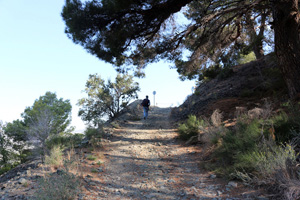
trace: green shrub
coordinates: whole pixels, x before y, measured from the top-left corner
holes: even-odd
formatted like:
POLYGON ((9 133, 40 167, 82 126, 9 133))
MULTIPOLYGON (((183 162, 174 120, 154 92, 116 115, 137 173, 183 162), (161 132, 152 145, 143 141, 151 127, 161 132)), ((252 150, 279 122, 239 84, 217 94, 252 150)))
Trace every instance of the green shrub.
POLYGON ((262 148, 258 150, 253 151, 243 155, 243 156, 239 157, 236 167, 236 171, 232 174, 234 178, 239 178, 247 183, 256 182, 256 184, 264 183, 265 184, 273 184, 277 181, 275 176, 277 172, 282 171, 287 171, 286 164, 287 161, 295 162, 297 155, 293 147, 289 145, 281 146, 262 144, 262 148), (242 177, 248 177, 246 179, 242 177))
POLYGON ((190 115, 185 123, 179 125, 178 129, 179 137, 180 138, 184 140, 187 140, 193 136, 197 136, 199 132, 199 127, 201 124, 199 120, 197 119, 195 115, 190 115))
POLYGON ((278 115, 274 116, 272 119, 274 126, 274 128, 275 132, 274 132, 276 140, 279 143, 284 143, 289 141, 292 139, 292 135, 290 133, 293 126, 293 122, 290 119, 288 115, 284 112, 283 112, 278 115))
POLYGON ((89 126, 88 128, 87 126, 87 128, 84 133, 85 133, 85 134, 88 139, 89 140, 93 138, 93 137, 96 138, 101 138, 103 131, 102 127, 100 128, 94 128, 89 126))
POLYGON ((96 164, 98 165, 102 165, 103 163, 103 162, 99 160, 96 164))
POLYGON ((80 184, 81 186, 80 180, 76 176, 71 173, 63 172, 59 173, 55 173, 48 175, 50 176, 43 177, 38 180, 38 189, 35 194, 34 193, 33 199, 42 200, 66 200, 75 199, 77 195, 80 191, 80 184))
POLYGON ((273 179, 272 177, 275 173, 276 172, 281 169, 285 169, 287 160, 291 160, 293 162, 297 161, 296 160, 296 155, 295 151, 292 146, 288 145, 284 146, 275 146, 271 148, 267 148, 263 151, 257 152, 253 152, 253 158, 256 162, 255 164, 255 168, 259 175, 262 180, 273 179))
POLYGON ((69 138, 70 139, 69 142, 70 140, 68 147, 80 145, 84 137, 84 134, 80 133, 74 133, 76 134, 72 134, 69 138))
POLYGON ((101 138, 103 134, 103 132, 104 132, 102 127, 98 128, 89 127, 85 130, 85 134, 87 138, 90 145, 92 146, 93 150, 97 147, 101 146, 101 138))
POLYGON ((98 173, 98 170, 94 168, 92 168, 91 171, 93 173, 98 173))
POLYGON ((266 184, 270 185, 279 184, 275 187, 282 187, 280 181, 286 181, 288 185, 293 178, 285 177, 281 177, 282 180, 278 180, 279 174, 299 174, 298 168, 289 167, 288 162, 292 163, 296 163, 297 154, 291 145, 277 145, 285 141, 293 141, 295 145, 300 145, 299 138, 300 117, 299 110, 295 110, 288 113, 289 114, 283 112, 271 118, 260 119, 250 119, 244 116, 240 118, 235 127, 229 130, 224 134, 214 136, 213 141, 216 147, 212 155, 216 163, 209 163, 209 167, 217 173, 227 176, 229 178, 237 178, 248 184, 266 184), (299 137, 297 142, 297 138, 293 138, 295 134, 299 137), (276 137, 276 142, 273 137, 274 133, 276 137))
POLYGON ((300 115, 299 106, 292 105, 288 105, 288 115, 286 112, 282 112, 278 115, 274 116, 271 120, 272 120, 275 132, 274 133, 276 138, 276 142, 279 144, 284 143, 289 143, 296 135, 292 133, 298 132, 296 133, 300 133, 300 115))
POLYGON ((242 153, 250 151, 256 148, 257 144, 260 134, 260 125, 257 120, 250 122, 249 124, 244 122, 238 122, 237 126, 235 131, 228 131, 222 138, 222 145, 219 150, 219 152, 223 152, 223 154, 226 154, 233 159, 237 156, 238 153, 242 153))
MULTIPOLYGON (((291 146, 277 146, 270 136, 269 129, 271 127, 268 120, 259 120, 255 119, 247 123, 247 119, 244 119, 238 122, 235 129, 229 131, 223 136, 221 136, 221 141, 218 146, 213 155, 219 162, 223 164, 221 168, 217 168, 218 171, 224 174, 230 174, 236 177, 249 181, 250 177, 254 175, 263 179, 268 176, 272 176, 273 173, 280 168, 284 167, 287 159, 295 160, 295 153, 291 146)), ((279 115, 277 119, 285 120, 289 117, 285 115, 279 115)))
POLYGON ((47 148, 51 149, 56 146, 63 146, 67 148, 68 147, 76 146, 81 144, 82 139, 84 138, 84 134, 76 133, 75 134, 69 133, 63 133, 56 135, 52 135, 46 142, 47 148))
POLYGON ((5 165, 0 167, 0 175, 1 175, 10 170, 15 166, 8 164, 5 165))
POLYGON ((88 155, 87 158, 89 160, 96 160, 97 158, 96 157, 92 155, 88 155))
POLYGON ((249 123, 243 122, 241 121, 237 123, 235 130, 228 130, 225 134, 221 136, 221 140, 218 147, 216 149, 213 154, 213 156, 219 163, 223 163, 219 171, 225 173, 223 174, 228 174, 234 172, 236 168, 240 169, 242 168, 246 168, 250 170, 253 169, 253 166, 249 165, 249 159, 248 153, 258 150, 258 145, 261 134, 261 126, 258 120, 255 120, 249 123))

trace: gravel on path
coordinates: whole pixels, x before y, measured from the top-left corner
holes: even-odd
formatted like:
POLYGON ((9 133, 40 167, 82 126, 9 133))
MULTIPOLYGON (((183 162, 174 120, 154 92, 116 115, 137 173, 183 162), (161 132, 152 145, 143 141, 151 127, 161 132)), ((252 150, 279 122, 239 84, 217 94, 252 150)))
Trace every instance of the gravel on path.
POLYGON ((176 139, 177 133, 170 127, 168 118, 171 108, 156 108, 151 109, 148 120, 143 119, 134 121, 126 120, 120 128, 115 129, 109 142, 105 143, 104 148, 104 152, 105 160, 102 173, 99 173, 100 181, 94 184, 90 189, 90 194, 84 196, 80 199, 89 199, 130 200, 141 199, 160 200, 164 199, 177 200, 192 199, 202 200, 209 199, 213 200, 260 199, 254 191, 248 188, 243 187, 240 183, 232 182, 229 183, 199 168, 199 164, 200 160, 197 160, 197 148, 184 146, 176 139))

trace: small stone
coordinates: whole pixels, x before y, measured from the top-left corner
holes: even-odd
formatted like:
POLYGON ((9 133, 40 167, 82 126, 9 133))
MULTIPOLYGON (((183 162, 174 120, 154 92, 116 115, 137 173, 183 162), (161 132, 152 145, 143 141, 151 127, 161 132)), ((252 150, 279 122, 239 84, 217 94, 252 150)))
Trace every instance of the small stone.
POLYGON ((61 175, 65 174, 65 171, 63 170, 59 170, 59 169, 55 172, 59 175, 61 175))
POLYGON ((41 173, 34 173, 33 176, 37 178, 43 177, 43 174, 41 173))
POLYGON ((209 185, 205 188, 209 190, 214 190, 214 185, 209 185))
POLYGON ((26 182, 28 181, 24 178, 20 178, 22 179, 19 179, 18 183, 23 185, 24 184, 28 183, 26 182))
POLYGON ((212 174, 208 177, 211 179, 215 179, 217 176, 214 174, 212 174))
POLYGON ((269 200, 269 198, 263 196, 259 196, 258 198, 257 196, 257 200, 269 200))
POLYGON ((7 186, 8 185, 4 184, 1 186, 1 190, 4 190, 7 186))
POLYGON ((103 172, 104 171, 102 167, 100 167, 96 170, 99 172, 103 172))
POLYGON ((88 175, 87 173, 86 178, 92 178, 93 176, 92 177, 89 173, 88 175))
POLYGON ((91 186, 97 186, 97 183, 90 181, 89 184, 91 186))
POLYGON ((232 181, 231 180, 228 184, 228 186, 236 188, 237 186, 238 188, 238 184, 236 182, 232 181))
POLYGON ((78 199, 81 200, 86 196, 83 194, 78 194, 78 199))
POLYGON ((8 199, 8 194, 5 194, 1 199, 1 200, 5 200, 8 199))
POLYGON ((27 170, 26 172, 27 176, 31 176, 32 175, 30 170, 27 170))

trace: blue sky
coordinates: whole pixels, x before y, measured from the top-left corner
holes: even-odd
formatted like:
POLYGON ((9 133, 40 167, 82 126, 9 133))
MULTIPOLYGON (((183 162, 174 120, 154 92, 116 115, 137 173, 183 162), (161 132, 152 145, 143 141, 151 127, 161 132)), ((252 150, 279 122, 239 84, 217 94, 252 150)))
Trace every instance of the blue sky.
MULTIPOLYGON (((87 53, 81 46, 75 44, 68 38, 64 32, 65 26, 60 14, 65 0, 20 0, 16 1, 8 0, 0 0, 0 82, 1 88, 0 95, 0 119, 4 122, 10 122, 17 119, 20 119, 20 115, 27 106, 32 106, 35 100, 46 93, 46 91, 56 92, 57 96, 64 99, 70 99, 73 107, 72 114, 72 124, 79 131, 84 130, 84 124, 77 115, 78 110, 77 101, 85 95, 82 91, 89 74, 99 73, 103 79, 115 79, 116 73, 112 65, 103 62, 92 55, 87 53)), ((158 106, 165 107, 173 105, 176 106, 182 103, 187 95, 191 95, 191 89, 194 85, 195 81, 187 81, 183 82, 179 80, 176 70, 170 69, 168 63, 161 62, 147 67, 146 72, 146 78, 142 79, 135 79, 140 85, 141 90, 139 94, 139 98, 144 98, 147 94, 153 102, 153 91, 157 91, 156 98, 156 102, 158 106)))

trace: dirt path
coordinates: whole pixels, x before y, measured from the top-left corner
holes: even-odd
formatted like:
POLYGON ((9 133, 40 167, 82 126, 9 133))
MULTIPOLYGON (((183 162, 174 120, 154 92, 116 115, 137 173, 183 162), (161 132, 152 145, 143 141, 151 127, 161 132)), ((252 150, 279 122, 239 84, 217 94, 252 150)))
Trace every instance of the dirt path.
POLYGON ((103 155, 104 157, 103 172, 99 173, 100 180, 95 183, 91 181, 88 195, 84 195, 81 199, 108 199, 110 200, 149 199, 153 200, 170 199, 174 200, 179 199, 225 199, 229 200, 236 199, 256 199, 252 191, 239 185, 237 187, 234 182, 231 187, 227 182, 223 181, 200 169, 199 164, 200 160, 196 157, 201 150, 194 147, 187 147, 182 145, 176 139, 176 134, 174 129, 169 126, 168 119, 170 108, 153 108, 149 114, 149 119, 136 121, 126 121, 122 127, 115 129, 109 142, 105 143, 103 155))

